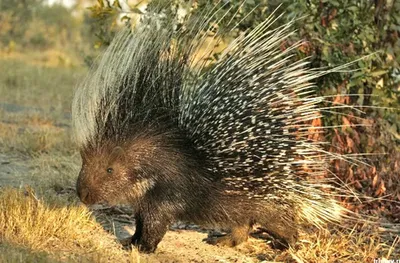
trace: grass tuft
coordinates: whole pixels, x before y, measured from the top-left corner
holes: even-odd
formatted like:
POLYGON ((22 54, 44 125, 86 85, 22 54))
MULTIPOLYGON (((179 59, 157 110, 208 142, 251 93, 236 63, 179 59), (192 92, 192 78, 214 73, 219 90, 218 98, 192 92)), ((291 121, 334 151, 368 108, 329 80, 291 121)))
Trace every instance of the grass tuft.
POLYGON ((92 218, 88 209, 82 206, 75 206, 55 207, 48 205, 41 200, 37 198, 32 190, 28 188, 23 191, 14 189, 4 189, 0 194, 0 243, 6 243, 31 249, 34 253, 45 252, 51 255, 57 253, 57 257, 66 258, 71 260, 80 258, 84 260, 98 262, 102 262, 110 260, 117 262, 125 262, 129 255, 132 259, 137 251, 127 252, 121 249, 121 245, 115 241, 115 237, 105 232, 101 226, 92 218))

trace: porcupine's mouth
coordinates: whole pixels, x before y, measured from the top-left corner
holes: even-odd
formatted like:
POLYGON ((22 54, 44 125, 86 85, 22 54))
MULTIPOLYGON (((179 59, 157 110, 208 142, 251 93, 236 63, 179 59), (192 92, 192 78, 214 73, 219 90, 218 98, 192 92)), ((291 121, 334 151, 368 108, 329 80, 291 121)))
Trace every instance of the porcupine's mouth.
POLYGON ((106 207, 116 206, 119 205, 129 204, 129 201, 124 199, 116 198, 112 198, 110 199, 100 199, 95 201, 87 202, 87 201, 85 202, 81 200, 81 202, 85 204, 88 207, 95 210, 98 209, 106 207))

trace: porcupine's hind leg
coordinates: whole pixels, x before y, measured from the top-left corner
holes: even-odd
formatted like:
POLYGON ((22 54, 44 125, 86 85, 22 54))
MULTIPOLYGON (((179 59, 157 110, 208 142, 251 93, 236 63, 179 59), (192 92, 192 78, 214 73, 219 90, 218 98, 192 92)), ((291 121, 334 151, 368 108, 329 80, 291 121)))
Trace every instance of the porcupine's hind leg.
POLYGON ((230 231, 228 234, 221 236, 212 236, 207 238, 207 243, 215 245, 223 245, 227 246, 232 247, 236 246, 246 241, 247 241, 251 228, 252 230, 252 225, 240 225, 242 226, 237 226, 231 227, 230 231))
POLYGON ((281 249, 285 249, 289 247, 290 246, 294 246, 298 238, 298 230, 294 221, 293 224, 289 224, 286 222, 269 222, 271 223, 266 223, 262 224, 262 230, 263 230, 272 236, 275 239, 272 241, 272 245, 274 248, 281 249))
MULTIPOLYGON (((261 225, 262 230, 266 232, 274 238, 272 245, 275 248, 280 249, 284 249, 294 245, 296 243, 298 236, 298 224, 295 209, 291 204, 282 204, 281 202, 273 200, 265 200, 257 202, 255 200, 250 204, 243 200, 234 200, 234 203, 238 204, 237 208, 224 211, 231 211, 230 218, 234 218, 237 223, 229 226, 229 233, 222 236, 210 236, 206 239, 207 243, 215 245, 224 245, 232 247, 244 242, 247 241, 250 232, 255 224, 261 225)), ((232 199, 230 203, 232 205, 232 199)))
POLYGON ((274 238, 272 244, 274 248, 283 249, 287 248, 290 246, 294 246, 298 238, 298 221, 296 216, 294 212, 295 210, 294 208, 288 209, 288 207, 275 204, 271 203, 266 203, 263 206, 264 213, 258 215, 257 219, 257 223, 261 225, 262 229, 269 234, 274 238))
MULTIPOLYGON (((267 216, 263 218, 265 219, 269 218, 272 220, 265 220, 261 222, 262 230, 266 232, 274 238, 272 245, 274 248, 281 249, 285 249, 289 247, 289 245, 293 247, 296 242, 298 237, 298 230, 296 226, 297 224, 294 219, 291 223, 286 219, 281 219, 279 220, 275 217, 267 216)), ((249 235, 253 225, 244 225, 242 226, 235 226, 231 228, 229 233, 225 235, 221 236, 211 236, 206 239, 207 243, 215 245, 223 245, 233 247, 247 241, 249 235)))

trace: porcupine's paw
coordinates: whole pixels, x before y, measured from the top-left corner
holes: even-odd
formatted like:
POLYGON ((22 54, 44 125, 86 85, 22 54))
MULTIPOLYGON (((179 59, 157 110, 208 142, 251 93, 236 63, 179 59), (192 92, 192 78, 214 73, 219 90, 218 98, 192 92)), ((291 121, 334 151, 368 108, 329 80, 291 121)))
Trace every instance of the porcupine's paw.
POLYGON ((249 235, 250 227, 248 226, 241 226, 239 227, 235 227, 231 228, 231 232, 227 234, 223 235, 212 235, 208 237, 205 241, 210 244, 215 245, 222 245, 232 247, 236 246, 246 241, 247 241, 249 235))
POLYGON ((284 228, 271 228, 265 229, 263 230, 269 234, 269 235, 273 237, 271 244, 273 248, 282 250, 287 249, 290 247, 294 247, 298 239, 298 232, 297 228, 292 226, 284 228))
POLYGON ((152 253, 157 249, 158 243, 162 240, 155 237, 149 238, 144 239, 143 237, 137 237, 134 235, 131 240, 131 245, 134 245, 140 252, 145 253, 152 253))
POLYGON ((120 239, 118 240, 120 244, 121 244, 123 248, 128 250, 131 249, 132 245, 132 236, 129 236, 131 237, 120 239))
POLYGON ((275 237, 275 238, 272 242, 272 246, 273 248, 282 250, 287 249, 290 247, 295 247, 295 245, 297 241, 298 236, 297 233, 289 233, 287 236, 283 237, 275 237))
POLYGON ((140 252, 145 253, 152 253, 156 250, 158 242, 157 244, 156 244, 150 240, 149 239, 146 243, 136 236, 132 236, 127 238, 121 239, 119 240, 120 244, 124 247, 122 248, 126 250, 130 250, 134 247, 136 247, 140 252))

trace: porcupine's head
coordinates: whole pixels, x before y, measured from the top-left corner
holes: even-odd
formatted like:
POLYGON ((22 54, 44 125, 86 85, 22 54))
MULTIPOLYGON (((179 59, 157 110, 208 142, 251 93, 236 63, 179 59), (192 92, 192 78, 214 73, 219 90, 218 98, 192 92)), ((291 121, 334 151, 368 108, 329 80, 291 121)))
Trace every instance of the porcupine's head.
POLYGON ((144 138, 140 138, 131 143, 120 146, 115 146, 118 144, 109 142, 99 147, 85 149, 81 152, 82 160, 82 166, 77 183, 77 190, 79 198, 86 204, 105 203, 113 204, 126 203, 132 203, 139 199, 154 185, 158 178, 156 177, 158 173, 153 170, 158 166, 153 166, 156 149, 152 144, 152 142, 144 138))
MULTIPOLYGON (((117 200, 120 201, 125 198, 127 191, 126 186, 131 184, 140 186, 140 174, 131 166, 126 163, 126 153, 122 147, 110 145, 105 145, 96 149, 87 150, 82 152, 82 166, 77 183, 77 193, 82 202, 86 204, 91 204, 103 202, 107 202, 112 203, 117 200), (133 174, 137 174, 137 176, 133 176, 133 174), (120 193, 124 193, 123 197, 120 193)), ((133 193, 140 193, 140 187, 137 187, 133 193)))

